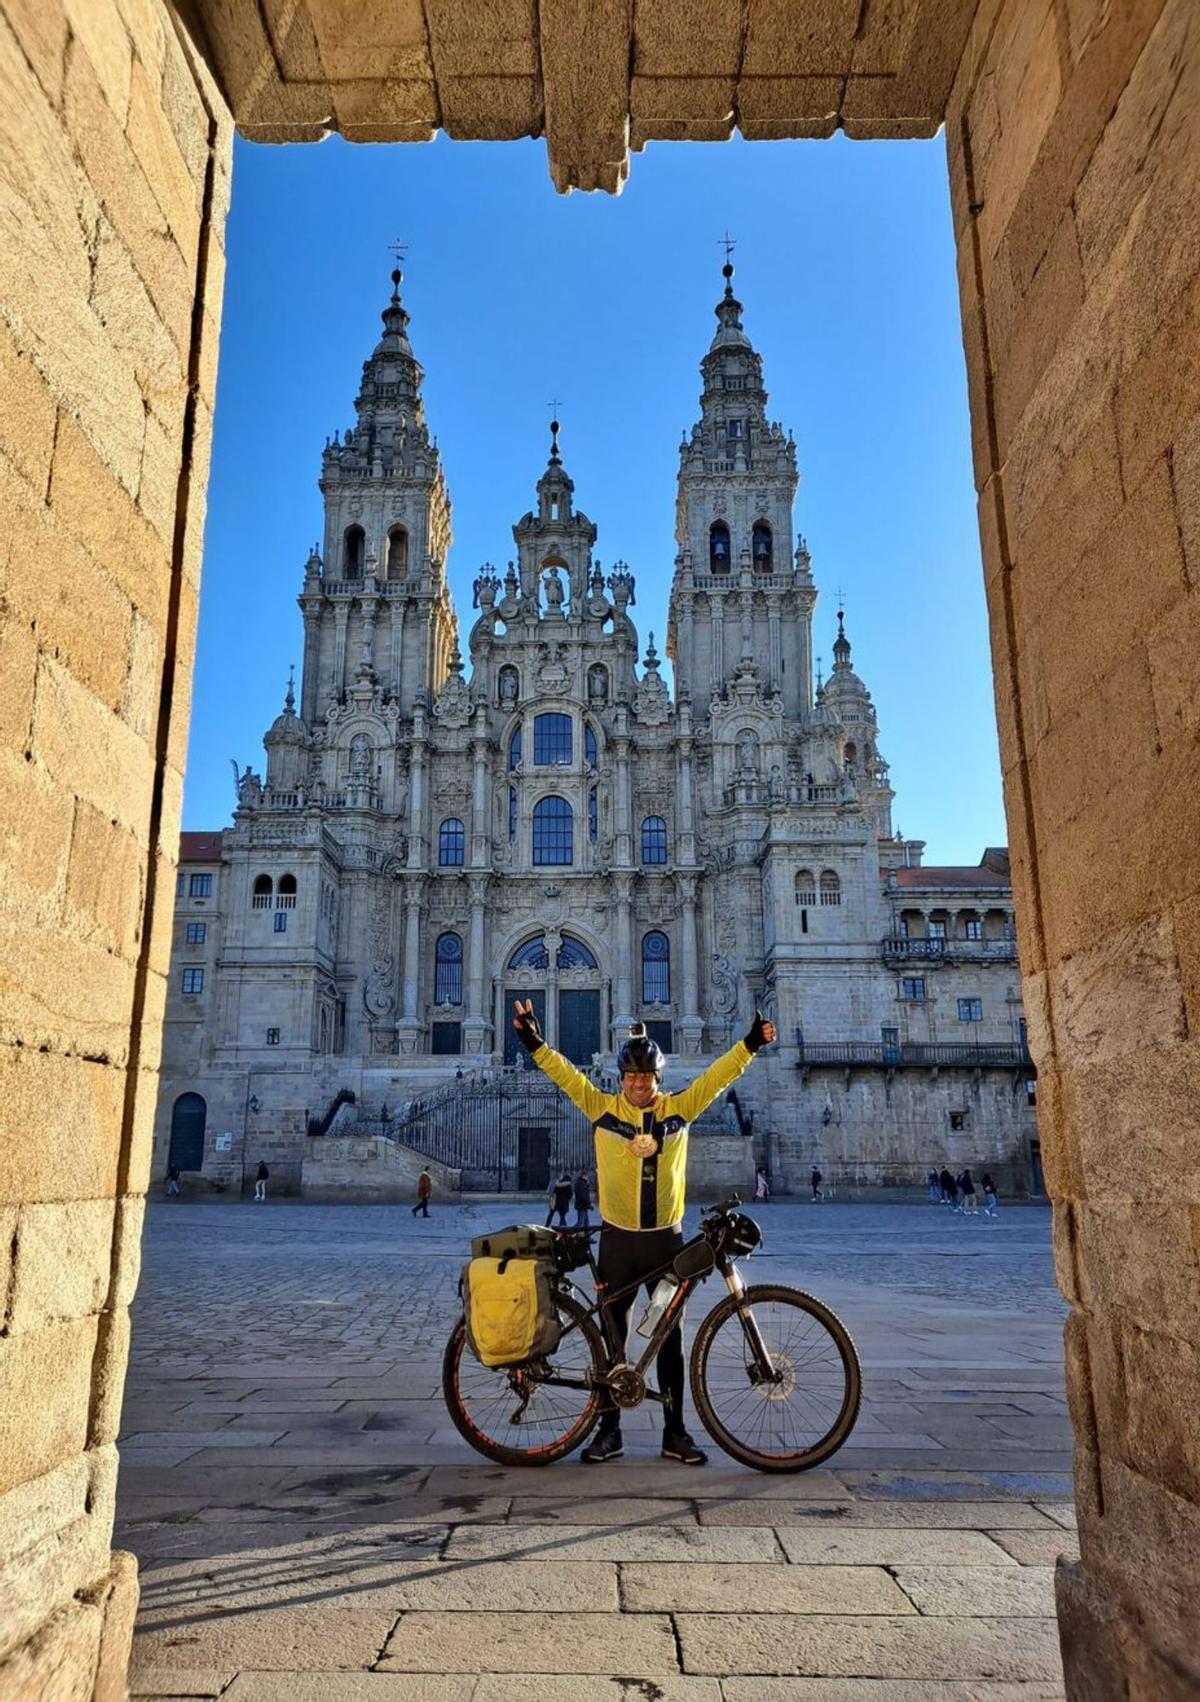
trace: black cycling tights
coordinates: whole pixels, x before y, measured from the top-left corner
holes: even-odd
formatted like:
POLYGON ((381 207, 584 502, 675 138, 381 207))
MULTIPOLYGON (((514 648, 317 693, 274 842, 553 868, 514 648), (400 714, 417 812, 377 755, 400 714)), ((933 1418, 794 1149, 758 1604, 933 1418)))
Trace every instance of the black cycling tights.
MULTIPOLYGON (((601 1234, 598 1261, 599 1279, 611 1292, 655 1272, 678 1251, 685 1241, 680 1227, 646 1231, 626 1231, 604 1223, 601 1234)), ((683 1431, 684 1360, 681 1330, 677 1324, 666 1337, 657 1359, 657 1386, 669 1403, 664 1409, 664 1433, 683 1431)), ((624 1341, 628 1333, 630 1312, 636 1297, 636 1291, 625 1296, 610 1312, 618 1338, 624 1341)), ((608 1434, 620 1427, 620 1411, 613 1407, 601 1414, 600 1434, 608 1434)), ((654 1284, 646 1282, 646 1293, 651 1293, 654 1284)), ((640 1347, 631 1357, 640 1357, 640 1347)))

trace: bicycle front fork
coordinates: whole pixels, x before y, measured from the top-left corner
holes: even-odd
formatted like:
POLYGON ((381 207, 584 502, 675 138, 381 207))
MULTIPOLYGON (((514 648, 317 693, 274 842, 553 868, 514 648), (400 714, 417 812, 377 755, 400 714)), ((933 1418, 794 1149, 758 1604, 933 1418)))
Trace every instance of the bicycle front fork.
POLYGON ((751 1384, 774 1383, 780 1381, 780 1374, 771 1357, 752 1309, 745 1299, 746 1288, 740 1272, 734 1263, 728 1263, 722 1273, 729 1292, 737 1304, 737 1310, 750 1351, 751 1363, 748 1367, 751 1384))

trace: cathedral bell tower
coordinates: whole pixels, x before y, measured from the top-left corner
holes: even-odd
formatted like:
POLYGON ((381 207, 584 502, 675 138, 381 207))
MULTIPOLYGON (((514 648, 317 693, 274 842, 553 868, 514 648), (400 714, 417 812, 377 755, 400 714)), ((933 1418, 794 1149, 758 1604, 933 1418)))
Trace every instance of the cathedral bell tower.
POLYGON ((300 714, 310 726, 350 696, 370 692, 410 713, 415 702, 428 703, 445 681, 456 642, 456 624, 446 584, 445 563, 451 540, 451 509, 436 442, 430 439, 421 393, 423 371, 408 340, 409 315, 400 301, 401 271, 392 271, 392 294, 382 314, 382 335, 362 370, 354 425, 325 443, 319 484, 325 504, 323 553, 310 556, 300 599, 305 632, 300 714))
POLYGON ((726 262, 724 295, 715 308, 718 327, 702 364, 701 416, 681 445, 677 496, 676 557, 668 636, 679 696, 689 698, 701 716, 750 658, 756 661, 764 688, 780 696, 786 716, 803 716, 811 706, 811 616, 816 597, 804 541, 794 548, 792 510, 798 483, 794 440, 767 417, 761 362, 742 326, 742 306, 732 291, 733 266, 726 262))

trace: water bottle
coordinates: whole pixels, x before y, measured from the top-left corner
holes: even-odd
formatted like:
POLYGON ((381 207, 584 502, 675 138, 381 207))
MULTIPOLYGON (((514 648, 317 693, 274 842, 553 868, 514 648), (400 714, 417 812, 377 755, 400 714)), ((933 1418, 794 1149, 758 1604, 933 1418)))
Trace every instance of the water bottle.
POLYGON ((679 1286, 677 1279, 671 1274, 660 1279, 653 1291, 645 1314, 637 1327, 637 1333, 648 1339, 652 1337, 658 1324, 679 1286))

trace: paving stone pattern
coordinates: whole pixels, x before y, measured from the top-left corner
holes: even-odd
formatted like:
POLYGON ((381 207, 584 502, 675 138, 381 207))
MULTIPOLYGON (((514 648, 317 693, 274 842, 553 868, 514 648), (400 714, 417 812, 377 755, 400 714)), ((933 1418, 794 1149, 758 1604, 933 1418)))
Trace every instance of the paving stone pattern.
MULTIPOLYGON (((536 1216, 535 1204, 442 1208, 428 1223, 391 1208, 157 1203, 149 1212, 124 1419, 117 1542, 138 1554, 143 1586, 131 1694, 141 1702, 183 1696, 237 1702, 501 1702, 527 1689, 561 1702, 1048 1702, 1063 1695, 1052 1595, 1056 1556, 1076 1555, 1061 1354, 1062 1303, 1052 1283, 1047 1212, 1010 1207, 997 1223, 956 1219, 935 1207, 774 1205, 762 1211, 767 1249, 748 1265, 749 1279, 790 1282, 825 1298, 846 1320, 864 1361, 864 1410, 847 1446, 823 1468, 797 1477, 758 1475, 713 1450, 703 1471, 662 1462, 650 1411, 626 1415, 626 1459, 608 1466, 507 1470, 471 1453, 452 1428, 440 1398, 439 1357, 457 1312, 457 1281, 468 1239, 483 1227, 536 1216)), ((690 1328, 719 1296, 694 1301, 690 1328)))

